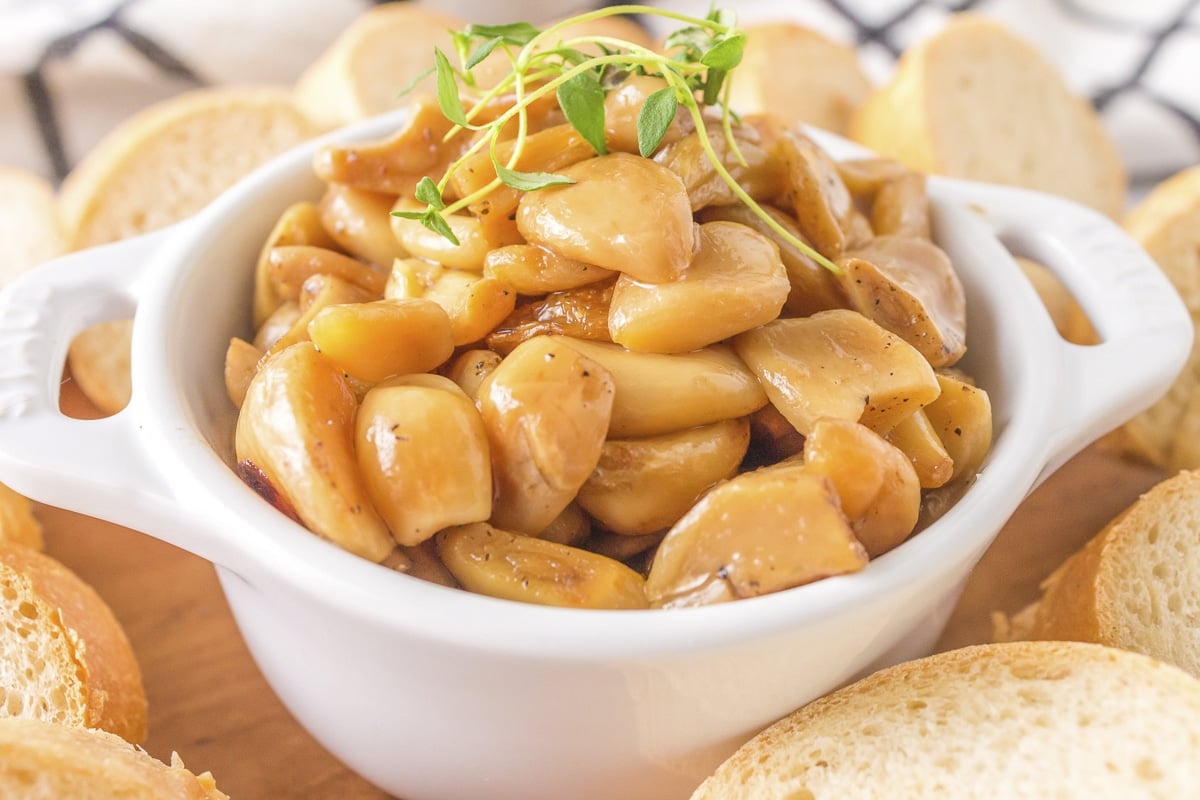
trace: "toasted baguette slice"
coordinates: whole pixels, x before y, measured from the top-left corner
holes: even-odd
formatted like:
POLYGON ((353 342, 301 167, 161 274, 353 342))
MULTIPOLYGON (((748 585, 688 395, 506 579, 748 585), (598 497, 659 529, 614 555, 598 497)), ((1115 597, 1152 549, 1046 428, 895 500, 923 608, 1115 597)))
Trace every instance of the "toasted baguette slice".
POLYGON ((856 51, 795 23, 780 21, 769 24, 753 25, 746 28, 747 39, 742 62, 732 78, 730 103, 741 113, 769 112, 789 122, 809 124, 841 134, 846 133, 852 115, 871 90, 871 84, 860 66, 856 51))
POLYGON ((1086 313, 1079 304, 1064 283, 1045 265, 1024 257, 1015 257, 1015 261, 1033 286, 1060 335, 1066 341, 1082 345, 1091 345, 1099 342, 1099 337, 1086 313))
MULTIPOLYGON (((1155 187, 1130 213, 1124 221, 1124 227, 1157 263, 1180 294, 1200 332, 1200 166, 1179 173, 1155 187)), ((1169 472, 1200 467, 1200 333, 1198 333, 1186 366, 1163 398, 1149 409, 1133 419, 1104 441, 1124 454, 1164 467, 1169 472)))
POLYGON ((64 180, 60 195, 60 207, 68 248, 77 249, 113 241, 160 228, 196 213, 228 187, 266 161, 316 133, 316 129, 293 103, 289 91, 265 88, 222 88, 190 91, 152 106, 120 124, 97 145, 64 180))
POLYGON ((39 551, 43 549, 42 527, 34 514, 31 501, 5 485, 0 483, 0 542, 6 542, 32 548, 39 551))
POLYGON ((1115 147, 1088 101, 1071 91, 1058 71, 1034 48, 999 23, 969 14, 955 15, 940 32, 905 52, 889 82, 869 96, 852 119, 849 136, 879 153, 896 157, 914 169, 956 177, 1020 186, 1065 196, 1117 219, 1124 212, 1128 177, 1115 147))
POLYGON ((169 767, 119 737, 102 731, 63 726, 36 720, 0 718, 0 797, 16 800, 168 800, 228 800, 227 796, 218 790, 210 773, 193 775, 176 755, 169 767))
POLYGON ((63 234, 58 216, 57 202, 53 188, 41 177, 16 168, 0 167, 0 243, 0 287, 27 270, 64 252, 65 247, 63 234))
POLYGON ((997 638, 1022 639, 1055 639, 1094 642, 1143 653, 1175 665, 1200 678, 1200 626, 1195 625, 1200 613, 1200 549, 1197 544, 1200 527, 1200 471, 1184 471, 1156 485, 1116 518, 1045 580, 1041 599, 1017 615, 1008 626, 998 625, 997 638))
MULTIPOLYGON (((400 107, 407 101, 400 95, 420 74, 434 66, 434 47, 438 48, 457 64, 450 31, 464 28, 467 22, 455 16, 437 11, 427 5, 414 3, 392 3, 373 7, 360 15, 298 79, 295 89, 296 102, 306 115, 321 128, 331 129, 400 107)), ((436 91, 433 76, 429 74, 417 84, 414 92, 432 94, 436 91)))
POLYGON ((70 374, 84 395, 104 415, 114 415, 128 404, 132 393, 131 378, 131 353, 132 319, 106 321, 89 326, 78 333, 69 345, 67 361, 70 374))
POLYGON ((0 543, 0 686, 0 717, 17 717, 106 730, 134 743, 144 740, 147 730, 147 703, 138 665, 125 633, 107 605, 92 588, 56 560, 25 547, 0 543))
POLYGON ((1200 681, 1173 667, 1138 654, 1083 643, 1039 642, 982 645, 944 653, 887 669, 803 707, 750 740, 697 789, 692 800, 794 800, 994 798, 1080 800, 1194 797, 1200 782, 1200 681))

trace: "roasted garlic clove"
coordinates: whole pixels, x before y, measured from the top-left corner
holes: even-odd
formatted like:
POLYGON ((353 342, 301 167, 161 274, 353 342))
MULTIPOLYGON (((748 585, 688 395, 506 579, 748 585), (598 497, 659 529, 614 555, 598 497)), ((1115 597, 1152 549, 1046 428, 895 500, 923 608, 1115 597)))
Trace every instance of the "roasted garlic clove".
POLYGON ((478 402, 491 448, 496 488, 492 522, 507 530, 536 535, 549 525, 568 505, 597 464, 610 420, 614 393, 613 383, 607 369, 558 340, 539 336, 520 345, 500 363, 480 387, 478 402))
POLYGON ((434 97, 422 96, 412 104, 404 125, 393 135, 383 140, 339 145, 325 145, 314 155, 313 168, 317 177, 330 184, 343 184, 355 189, 407 197, 413 196, 416 185, 423 176, 441 175, 450 162, 459 155, 459 149, 444 142, 443 138, 454 125, 442 112, 434 97))
POLYGON ((492 509, 492 476, 488 442, 482 419, 471 399, 451 380, 437 375, 421 374, 392 379, 367 391, 357 415, 355 440, 357 461, 370 498, 397 543, 411 547, 423 542, 445 527, 488 520, 492 509))
POLYGON ((292 245, 307 245, 332 250, 337 247, 336 243, 323 227, 317 206, 308 200, 288 206, 268 236, 261 251, 256 265, 253 306, 253 321, 256 329, 262 326, 273 312, 285 301, 277 291, 272 276, 270 253, 274 247, 292 245))
POLYGON ((351 552, 379 563, 396 546, 386 526, 374 509, 357 466, 354 451, 354 417, 358 402, 340 370, 309 343, 298 343, 267 359, 251 382, 236 425, 235 451, 240 473, 258 475, 258 489, 270 502, 275 491, 308 529, 351 552))
POLYGON ((855 535, 873 559, 903 542, 912 532, 918 521, 921 501, 921 489, 915 469, 905 453, 859 423, 835 419, 820 419, 804 443, 803 462, 807 470, 829 479, 837 493, 843 510, 855 535))
POLYGON ((564 256, 627 274, 641 281, 662 282, 679 276, 691 260, 694 242, 692 213, 683 184, 674 173, 650 160, 619 152, 586 160, 559 171, 576 182, 524 194, 517 208, 517 227, 530 243, 542 245, 564 256))
POLYGON ((308 335, 320 351, 341 369, 358 379, 372 383, 394 376, 425 372, 439 366, 451 356, 454 346, 449 318, 439 304, 423 299, 396 299, 325 307, 308 324, 308 335))
POLYGON ((804 318, 777 320, 734 338, 736 352, 758 377, 770 400, 801 434, 808 436, 817 420, 826 416, 860 422, 878 433, 885 432, 937 397, 940 389, 932 368, 915 348, 855 311, 835 309, 804 318))
MULTIPOLYGON (((476 217, 463 213, 444 216, 446 222, 457 240, 457 244, 424 226, 420 220, 397 216, 390 216, 391 231, 403 249, 412 256, 436 262, 450 268, 474 271, 478 273, 482 270, 485 258, 491 246, 481 223, 476 217)), ((392 210, 402 212, 424 212, 424 207, 408 197, 399 197, 392 210)))
POLYGON ((658 548, 646 581, 647 597, 653 607, 685 606, 770 593, 834 575, 859 571, 868 561, 867 553, 855 537, 839 507, 839 499, 830 481, 806 470, 803 465, 789 464, 739 475, 709 492, 670 530, 658 548))
POLYGON ((226 352, 224 371, 224 379, 227 393, 232 403, 240 409, 251 381, 256 373, 263 352, 249 342, 234 336, 231 340, 226 352))
POLYGON ((672 280, 655 284, 642 283, 623 274, 616 282, 607 320, 612 340, 632 350, 657 353, 680 353, 699 349, 777 318, 791 287, 777 247, 766 237, 747 226, 732 222, 718 221, 698 226, 698 248, 684 274, 672 280))
POLYGON ((688 353, 671 355, 632 352, 618 345, 566 337, 551 337, 604 366, 614 381, 616 392, 609 435, 615 438, 627 438, 662 434, 748 415, 766 404, 767 398, 754 374, 728 346, 719 345, 688 353))
POLYGON ((536 336, 556 334, 594 341, 611 342, 608 321, 614 282, 550 293, 539 300, 526 303, 516 309, 493 330, 486 340, 490 348, 503 354, 510 352, 520 343, 536 336))
MULTIPOLYGON (((609 150, 635 154, 640 154, 639 139, 639 118, 647 98, 659 91, 669 87, 664 77, 635 74, 628 76, 617 86, 606 94, 604 104, 605 142, 609 150)), ((682 137, 690 120, 685 110, 679 107, 659 146, 669 145, 682 137)))
POLYGON ((465 350, 457 356, 451 364, 447 376, 452 380, 473 400, 477 399, 479 389, 485 380, 501 362, 502 358, 500 354, 490 350, 482 349, 465 350))
MULTIPOLYGON (((269 340, 265 333, 269 325, 290 320, 290 326, 272 340, 266 350, 268 356, 294 344, 309 340, 309 324, 325 307, 363 303, 376 299, 375 294, 347 280, 328 274, 315 274, 308 277, 302 285, 294 316, 288 313, 292 304, 288 301, 270 317, 261 334, 263 345, 269 340)), ((256 336, 255 346, 261 344, 256 336)))
POLYGON ((936 489, 946 484, 954 475, 954 462, 925 412, 921 409, 898 423, 885 434, 885 439, 905 454, 913 465, 920 485, 924 489, 936 489))
POLYGON ((616 273, 581 261, 567 258, 546 248, 527 244, 519 244, 494 249, 488 252, 484 262, 483 272, 485 276, 496 278, 509 286, 519 294, 533 296, 574 289, 615 277, 616 273))
POLYGON ((409 255, 396 239, 391 226, 391 213, 395 199, 392 195, 365 191, 338 184, 329 184, 318 204, 323 225, 343 250, 383 270, 389 268, 395 258, 401 258, 409 255))
POLYGON ((942 390, 938 398, 923 410, 954 465, 950 481, 971 475, 977 471, 990 448, 992 437, 992 417, 990 399, 986 392, 972 384, 962 376, 951 372, 938 372, 937 377, 942 390))
POLYGON ((839 262, 843 272, 841 283, 852 307, 911 344, 935 367, 946 366, 956 363, 966 351, 966 308, 964 290, 946 254, 932 242, 924 239, 896 236, 879 236, 849 254, 839 262))
POLYGON ((704 491, 735 474, 749 444, 749 425, 744 417, 672 433, 636 439, 607 441, 595 470, 579 490, 578 503, 605 528, 615 533, 627 535, 649 534, 667 529, 688 511, 704 491))
MULTIPOLYGON (((723 129, 716 123, 709 123, 705 129, 708 143, 726 171, 747 194, 754 198, 775 197, 785 190, 782 162, 764 147, 755 128, 741 125, 733 130, 738 153, 730 148, 723 129)), ((697 211, 715 206, 738 204, 743 202, 716 169, 698 132, 693 132, 660 149, 653 159, 680 177, 685 187, 692 210, 697 211)))
POLYGON ((774 139, 775 153, 783 163, 787 180, 786 196, 795 216, 799 229, 821 254, 832 259, 839 258, 845 248, 852 215, 855 211, 851 195, 839 174, 836 163, 809 139, 796 131, 781 130, 774 139))
POLYGON ((447 529, 437 535, 436 541, 441 560, 466 590, 495 597, 552 606, 600 609, 634 609, 647 607, 643 577, 620 562, 592 552, 537 538, 510 533, 486 524, 474 524, 447 529))
MULTIPOLYGON (((771 240, 777 247, 789 281, 790 289, 783 308, 783 316, 808 316, 822 310, 847 307, 848 303, 835 274, 788 241, 772 228, 750 208, 740 204, 707 207, 700 216, 702 222, 725 220, 749 226, 771 240)), ((762 210, 792 236, 803 242, 808 243, 792 218, 774 206, 765 205, 762 210)))
POLYGON ((319 247, 302 245, 271 247, 267 254, 271 282, 279 298, 286 301, 298 299, 305 281, 315 275, 330 275, 357 285, 375 297, 380 297, 387 283, 388 274, 355 259, 332 250, 319 247))

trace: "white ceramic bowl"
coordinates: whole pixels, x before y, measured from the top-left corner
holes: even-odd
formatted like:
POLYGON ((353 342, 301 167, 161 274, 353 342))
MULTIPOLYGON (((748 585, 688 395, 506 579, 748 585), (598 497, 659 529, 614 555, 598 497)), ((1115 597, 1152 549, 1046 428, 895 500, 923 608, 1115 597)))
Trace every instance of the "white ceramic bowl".
MULTIPOLYGON (((301 148, 260 170, 194 219, 154 235, 60 259, 0 292, 0 480, 33 498, 141 530, 212 560, 243 634, 265 676, 292 712, 330 751, 370 781, 408 800, 681 799, 744 739, 768 722, 874 666, 929 651, 973 565, 1030 489, 1081 447, 1159 397, 1180 368, 1193 339, 1188 314, 1153 263, 1109 221, 1078 206, 1037 194, 937 179, 930 181, 937 241, 950 253, 968 293, 969 353, 963 365, 991 393, 995 443, 974 486, 934 525, 860 572, 760 598, 706 608, 665 611, 580 611, 520 604, 456 591, 403 576, 342 551, 298 527, 263 501, 230 470, 233 412, 222 381, 223 354, 231 335, 247 335, 254 255, 285 206, 320 190, 309 169, 312 147, 301 148), (70 337, 87 324, 127 314, 135 308, 132 403, 119 415, 95 422, 66 419, 57 410, 59 376, 70 337), (1083 302, 1105 343, 1085 348, 1063 342, 1000 241, 1053 267, 1083 302)), ((337 135, 346 139, 380 135, 398 124, 395 116, 337 135)), ((852 152, 848 144, 822 137, 835 156, 852 152)))

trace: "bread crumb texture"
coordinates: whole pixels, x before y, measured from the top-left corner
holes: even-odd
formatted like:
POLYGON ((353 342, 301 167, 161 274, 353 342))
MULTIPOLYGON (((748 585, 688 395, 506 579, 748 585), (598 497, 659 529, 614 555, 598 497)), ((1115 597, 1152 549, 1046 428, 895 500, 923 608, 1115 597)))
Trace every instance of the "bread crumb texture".
POLYGON ((0 543, 0 717, 40 720, 59 724, 101 728, 138 743, 146 737, 147 705, 140 673, 132 648, 112 612, 94 590, 56 560, 25 547, 0 543))
POLYGON ((1094 642, 1142 653, 1175 665, 1200 678, 1200 549, 1197 544, 1200 527, 1200 471, 1184 471, 1159 483, 1118 516, 1044 582, 1041 600, 1015 617, 1009 634, 1014 639, 1063 639, 1094 642))
POLYGON ((317 130, 295 106, 289 92, 275 88, 224 88, 189 91, 157 104, 126 120, 109 134, 70 172, 60 191, 60 210, 70 250, 118 240, 157 229, 196 213, 241 178, 271 158, 309 138, 317 130))
POLYGON ((176 756, 170 767, 116 736, 103 731, 68 727, 29 719, 0 719, 0 797, 24 800, 169 800, 228 800, 227 796, 218 790, 211 774, 193 775, 176 756))
POLYGON ((1178 669, 1141 655, 1092 644, 1061 642, 1023 642, 968 647, 886 669, 800 709, 754 737, 697 789, 692 799, 829 800, 840 798, 1059 798, 1063 800, 1197 797, 1200 785, 1200 682, 1178 669))
POLYGON ((898 158, 914 169, 962 178, 1012 185, 1060 195, 1117 218, 1124 212, 1128 178, 1117 149, 1088 101, 1071 90, 1053 65, 1032 46, 998 22, 969 14, 955 15, 940 31, 906 51, 888 83, 869 95, 850 122, 850 136, 878 153, 898 158))

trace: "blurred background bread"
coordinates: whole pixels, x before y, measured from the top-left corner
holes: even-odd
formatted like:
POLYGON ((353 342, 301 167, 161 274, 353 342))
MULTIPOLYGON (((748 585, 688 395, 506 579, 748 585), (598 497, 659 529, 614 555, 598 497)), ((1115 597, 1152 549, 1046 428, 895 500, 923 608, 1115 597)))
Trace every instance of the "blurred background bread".
MULTIPOLYGON (((412 3, 392 3, 373 7, 358 16, 299 77, 295 86, 296 101, 301 110, 320 128, 330 129, 398 108, 406 102, 400 93, 432 65, 434 46, 454 58, 454 47, 449 31, 465 27, 465 21, 451 14, 443 13, 428 5, 412 3)), ((414 92, 431 94, 435 91, 433 75, 428 75, 415 86, 414 92)))
POLYGON ((229 186, 267 160, 311 137, 316 129, 296 107, 287 91, 274 89, 224 88, 190 91, 150 107, 117 126, 73 169, 61 186, 60 209, 69 249, 76 250, 152 231, 196 213, 229 186))
POLYGON ((813 702, 756 735, 696 790, 691 800, 798 800, 991 798, 1082 800, 1139 798, 1169 800, 1195 796, 1200 779, 1200 681, 1178 669, 1145 656, 1087 643, 1032 642, 971 646, 889 668, 813 702))
POLYGON ((793 123, 805 123, 841 134, 846 133, 852 115, 871 90, 871 85, 859 62, 856 50, 801 25, 785 21, 747 26, 747 39, 742 62, 732 83, 731 104, 743 113, 772 112, 793 123))
POLYGON ((1200 572, 1200 549, 1197 545, 1200 528, 1200 471, 1183 471, 1155 486, 1115 519, 1044 581, 1042 598, 1010 619, 997 617, 997 638, 1015 640, 1069 640, 1098 643, 1149 655, 1200 676, 1200 572))
POLYGON ((0 483, 0 543, 9 543, 26 547, 41 551, 44 545, 42 527, 34 512, 32 502, 5 485, 0 483))
POLYGON ((1058 194, 1118 219, 1125 209, 1128 180, 1119 154, 1089 102, 1070 89, 1060 74, 1039 51, 998 22, 970 14, 952 16, 944 27, 904 53, 889 81, 865 99, 850 123, 850 137, 881 154, 892 156, 918 170, 956 177, 1018 186, 1058 194))
POLYGON ((176 756, 169 767, 117 736, 98 730, 68 727, 30 719, 0 719, 0 796, 12 800, 200 800, 228 800, 227 796, 218 790, 211 774, 193 775, 176 756))
MULTIPOLYGON (((1124 219, 1125 229, 1155 260, 1180 294, 1191 314, 1194 323, 1200 323, 1200 165, 1180 172, 1157 186, 1124 219)), ((1162 467, 1169 472, 1200 467, 1200 349, 1197 338, 1184 370, 1163 399, 1125 425, 1105 442, 1128 455, 1162 467)))
POLYGON ((0 243, 0 287, 25 271, 40 263, 64 252, 64 237, 59 220, 55 190, 46 179, 22 169, 0 166, 0 243))
POLYGON ((92 588, 55 559, 24 546, 0 542, 0 699, 0 717, 16 717, 106 730, 132 742, 141 742, 147 735, 147 703, 138 663, 124 631, 106 604, 92 588))

